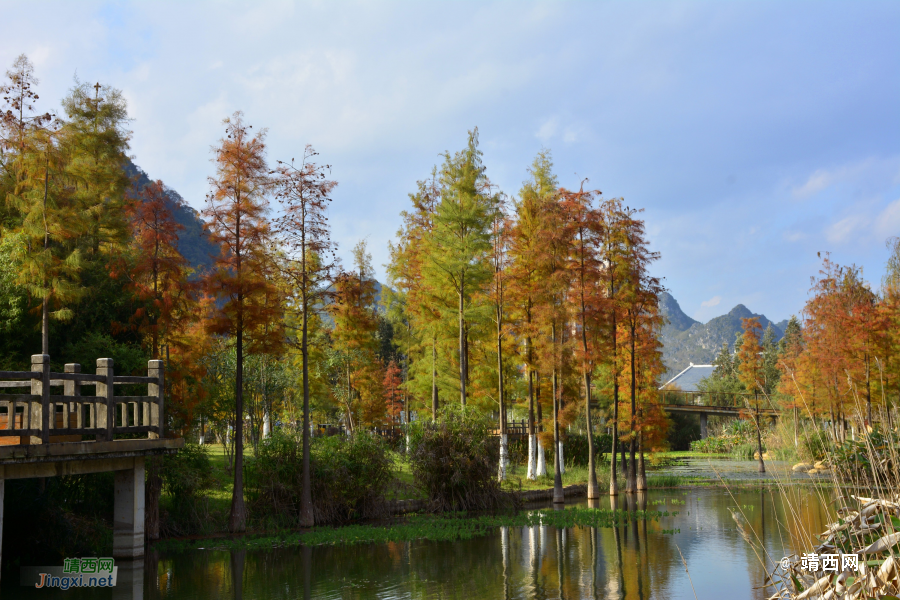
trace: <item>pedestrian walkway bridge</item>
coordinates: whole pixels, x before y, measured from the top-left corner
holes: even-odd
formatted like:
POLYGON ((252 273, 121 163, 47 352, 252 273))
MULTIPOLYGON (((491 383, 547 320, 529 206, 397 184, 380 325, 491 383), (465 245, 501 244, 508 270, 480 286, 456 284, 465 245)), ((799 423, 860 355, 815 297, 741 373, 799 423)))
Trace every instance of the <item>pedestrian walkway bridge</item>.
POLYGON ((82 373, 79 364, 65 364, 63 373, 51 372, 49 355, 32 355, 31 371, 0 371, 0 540, 2 540, 2 511, 6 480, 104 472, 115 472, 114 531, 113 558, 136 558, 144 555, 144 464, 146 457, 173 453, 183 446, 184 440, 164 438, 164 372, 162 360, 149 360, 147 376, 115 376, 113 359, 98 358, 95 374, 82 373), (93 388, 93 395, 82 395, 82 388, 93 388), (116 386, 134 395, 116 394, 116 386))

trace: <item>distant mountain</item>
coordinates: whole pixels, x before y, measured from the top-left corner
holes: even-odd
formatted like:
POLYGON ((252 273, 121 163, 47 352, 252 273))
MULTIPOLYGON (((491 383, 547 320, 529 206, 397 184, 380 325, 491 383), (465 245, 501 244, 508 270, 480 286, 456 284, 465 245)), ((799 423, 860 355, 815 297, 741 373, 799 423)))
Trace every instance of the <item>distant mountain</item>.
POLYGON ((737 334, 741 329, 741 318, 758 317, 764 331, 771 322, 775 331, 777 341, 781 339, 788 321, 784 320, 779 323, 773 323, 763 315, 753 313, 743 305, 739 304, 726 314, 712 319, 706 325, 686 316, 673 296, 664 292, 660 299, 661 313, 669 320, 662 330, 663 360, 668 372, 662 377, 666 381, 691 364, 711 364, 724 343, 733 344, 737 334))
MULTIPOLYGON (((178 248, 181 253, 188 261, 191 267, 198 272, 212 265, 214 258, 218 253, 218 249, 210 239, 198 211, 189 206, 175 190, 167 189, 167 194, 172 201, 169 207, 176 221, 185 228, 179 232, 178 248)), ((135 181, 134 191, 138 193, 147 185, 152 182, 151 178, 139 167, 129 160, 125 168, 126 174, 135 181)))

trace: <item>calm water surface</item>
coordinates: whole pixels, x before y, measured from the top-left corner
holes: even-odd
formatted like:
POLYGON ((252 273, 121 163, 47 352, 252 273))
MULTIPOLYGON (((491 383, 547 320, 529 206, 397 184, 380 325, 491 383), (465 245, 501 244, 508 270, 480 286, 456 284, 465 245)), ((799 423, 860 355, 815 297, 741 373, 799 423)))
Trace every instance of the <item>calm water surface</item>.
POLYGON ((519 527, 501 528, 486 537, 454 542, 401 542, 339 547, 291 548, 262 551, 195 551, 173 554, 154 553, 132 570, 120 563, 119 585, 113 590, 34 590, 3 581, 3 598, 138 598, 166 600, 210 600, 220 598, 242 598, 247 600, 316 599, 551 599, 694 599, 711 599, 761 599, 768 596, 761 590, 752 590, 763 583, 764 569, 754 550, 744 539, 729 509, 740 509, 747 519, 740 527, 769 554, 765 564, 808 546, 805 533, 824 530, 830 498, 809 490, 789 490, 789 501, 777 490, 744 490, 730 494, 726 489, 657 490, 634 497, 603 498, 597 507, 678 512, 657 521, 632 521, 617 528, 585 528, 519 527), (686 574, 679 549, 690 572, 686 574))

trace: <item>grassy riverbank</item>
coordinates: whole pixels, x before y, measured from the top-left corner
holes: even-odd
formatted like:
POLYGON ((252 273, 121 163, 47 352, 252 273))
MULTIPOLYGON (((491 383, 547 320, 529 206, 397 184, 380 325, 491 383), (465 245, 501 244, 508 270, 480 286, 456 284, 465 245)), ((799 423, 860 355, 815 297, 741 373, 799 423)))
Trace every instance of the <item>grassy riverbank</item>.
MULTIPOLYGON (((207 539, 226 533, 233 489, 233 475, 227 467, 227 458, 221 445, 207 445, 213 484, 204 494, 204 502, 196 530, 191 532, 189 536, 207 539)), ((666 472, 672 464, 685 459, 696 458, 723 458, 716 455, 709 455, 693 452, 670 452, 657 454, 647 458, 647 483, 649 489, 657 489, 720 486, 724 480, 712 477, 685 476, 666 472)), ((393 453, 396 478, 394 484, 387 490, 386 499, 392 501, 425 499, 421 490, 417 488, 408 463, 403 455, 393 453)), ((552 489, 554 482, 553 471, 550 467, 548 474, 535 480, 529 480, 526 475, 526 466, 514 464, 509 466, 502 490, 509 492, 523 492, 552 489)), ((563 486, 586 485, 588 480, 588 469, 583 466, 570 466, 562 476, 563 486)), ((277 523, 260 521, 250 523, 250 528, 261 534, 280 534, 281 528, 277 523)), ((598 485, 603 492, 609 488, 609 464, 604 460, 597 468, 598 485)), ((737 487, 771 485, 771 482, 732 480, 726 478, 723 483, 737 487)), ((163 512, 174 509, 173 499, 164 494, 160 501, 163 512)), ((170 537, 188 537, 188 531, 168 531, 170 537)), ((620 471, 618 475, 620 490, 624 490, 625 482, 620 471)), ((245 454, 245 462, 252 458, 252 449, 248 448, 245 454)))

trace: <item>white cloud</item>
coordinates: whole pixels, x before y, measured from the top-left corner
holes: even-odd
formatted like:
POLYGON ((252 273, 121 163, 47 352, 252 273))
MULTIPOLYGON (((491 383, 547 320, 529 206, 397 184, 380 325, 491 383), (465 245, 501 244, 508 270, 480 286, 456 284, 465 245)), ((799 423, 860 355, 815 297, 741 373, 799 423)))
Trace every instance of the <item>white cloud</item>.
POLYGON ((900 198, 890 203, 878 216, 875 223, 875 230, 881 239, 885 239, 891 236, 895 236, 900 235, 900 198))
POLYGON ((796 242, 801 241, 807 238, 808 236, 806 233, 798 231, 786 231, 782 234, 782 238, 786 241, 791 242, 796 242))
POLYGON ((722 297, 717 295, 712 298, 708 300, 701 302, 701 308, 709 308, 714 307, 720 304, 722 297))
POLYGON ((546 120, 541 126, 536 133, 535 136, 546 144, 551 138, 555 136, 559 126, 559 117, 553 116, 546 120))
POLYGON ((846 217, 834 223, 827 228, 825 232, 825 237, 829 242, 838 244, 846 242, 860 233, 867 229, 870 224, 870 220, 867 216, 860 214, 855 214, 846 217))
POLYGON ((868 189, 885 187, 900 182, 900 157, 896 156, 870 157, 865 159, 844 164, 830 169, 820 168, 815 170, 802 185, 794 186, 791 191, 794 198, 799 199, 805 199, 820 193, 839 184, 848 184, 856 189, 868 189))
POLYGON ((799 198, 805 198, 821 191, 827 188, 834 181, 834 174, 823 169, 819 169, 814 172, 802 186, 794 188, 793 195, 799 198))

